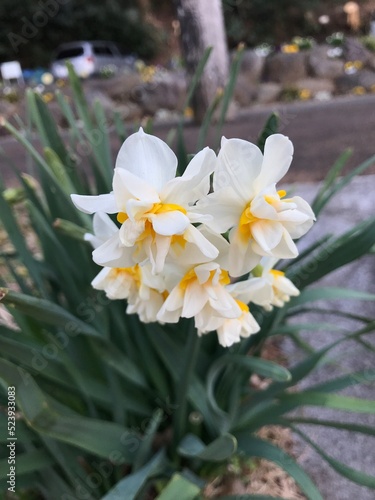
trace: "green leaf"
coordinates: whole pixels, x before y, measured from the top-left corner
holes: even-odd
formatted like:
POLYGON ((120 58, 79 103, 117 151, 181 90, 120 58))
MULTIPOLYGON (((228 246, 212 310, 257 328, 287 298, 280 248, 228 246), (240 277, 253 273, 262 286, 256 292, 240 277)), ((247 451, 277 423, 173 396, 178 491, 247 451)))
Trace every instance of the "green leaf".
POLYGON ((88 324, 80 320, 58 305, 50 301, 33 297, 1 288, 0 291, 0 301, 6 305, 13 305, 20 311, 28 316, 34 318, 42 323, 49 324, 63 328, 73 335, 80 333, 91 336, 101 338, 100 334, 92 327, 88 324))
MULTIPOLYGON (((55 462, 47 452, 43 450, 34 450, 28 452, 16 454, 16 476, 19 476, 30 473, 43 470, 56 464, 55 462)), ((9 467, 8 458, 0 460, 0 477, 6 477, 7 473, 9 473, 9 467)))
POLYGON ((344 430, 354 432, 356 432, 375 437, 375 428, 362 425, 343 422, 310 418, 292 417, 290 418, 283 418, 281 421, 280 419, 281 425, 289 426, 291 424, 314 425, 335 428, 333 429, 340 430, 344 430))
POLYGON ((359 258, 368 253, 375 242, 375 218, 372 218, 356 226, 337 238, 332 238, 326 243, 322 249, 312 255, 308 260, 304 260, 301 265, 288 271, 288 276, 300 289, 308 285, 315 282, 337 269, 359 258))
POLYGON ((157 496, 156 500, 192 500, 196 499, 201 490, 198 486, 179 474, 174 474, 169 482, 160 495, 157 496))
POLYGON ((47 436, 72 445, 101 457, 121 463, 132 463, 135 451, 139 448, 140 439, 135 433, 115 424, 90 418, 80 417, 67 408, 64 414, 58 412, 56 408, 61 411, 65 407, 60 404, 56 406, 51 398, 47 398, 35 382, 32 376, 12 363, 0 359, 0 378, 7 386, 15 386, 17 408, 22 412, 27 424, 34 430, 47 436), (105 436, 105 439, 98 439, 98 436, 105 436))
POLYGON ((101 500, 117 500, 122 499, 131 500, 135 500, 149 478, 160 474, 166 466, 166 460, 165 451, 162 449, 143 467, 136 472, 129 475, 117 483, 117 485, 108 492, 101 500))
POLYGON ((270 116, 269 116, 263 129, 259 136, 257 143, 261 151, 264 152, 264 146, 267 139, 270 135, 277 133, 279 125, 279 114, 275 112, 272 112, 270 116))
POLYGON ((348 149, 341 154, 329 171, 324 180, 322 186, 311 205, 314 212, 317 217, 318 213, 322 210, 329 199, 325 200, 329 192, 329 190, 334 183, 338 176, 345 166, 347 162, 352 155, 352 150, 348 149))
POLYGON ((335 287, 325 287, 323 288, 314 288, 303 290, 298 297, 294 297, 286 304, 285 309, 290 309, 308 303, 320 300, 362 300, 375 301, 375 295, 360 291, 335 287))
POLYGON ((202 57, 198 65, 194 75, 191 81, 188 89, 187 94, 183 107, 185 110, 190 104, 196 88, 200 81, 207 63, 212 51, 212 47, 206 48, 202 57))
POLYGON ((280 397, 280 401, 287 403, 292 408, 299 406, 319 406, 341 410, 359 413, 375 413, 375 401, 371 400, 367 400, 351 397, 335 394, 330 394, 312 391, 309 390, 293 394, 285 394, 280 397))
POLYGON ((206 445, 196 436, 192 434, 187 434, 183 439, 178 447, 178 453, 182 456, 188 458, 200 459, 200 460, 212 462, 221 462, 228 459, 236 452, 237 446, 237 442, 234 436, 230 434, 224 434, 216 439, 208 445, 206 445))
MULTIPOLYGON (((291 380, 291 374, 287 369, 273 362, 254 357, 232 354, 220 358, 213 363, 207 375, 207 397, 212 407, 219 415, 224 416, 223 410, 219 406, 215 397, 215 387, 217 380, 223 369, 227 368, 230 364, 234 364, 236 367, 245 369, 247 371, 254 372, 277 381, 287 381, 291 380)), ((229 376, 232 376, 230 372, 229 376)))
POLYGON ((230 68, 229 73, 229 78, 228 82, 225 87, 223 96, 222 101, 222 105, 217 125, 216 132, 216 136, 215 143, 216 147, 219 147, 223 127, 232 98, 234 93, 235 87, 240 69, 242 60, 244 56, 244 45, 240 45, 237 49, 230 68))
POLYGON ((307 474, 305 472, 287 453, 272 444, 257 438, 253 437, 247 432, 236 434, 239 450, 244 452, 248 456, 262 458, 269 460, 275 463, 287 472, 296 482, 300 486, 301 490, 305 493, 309 500, 323 500, 322 496, 307 474))
POLYGON ((375 477, 369 475, 365 473, 352 468, 328 455, 315 443, 305 434, 298 429, 294 428, 292 429, 303 438, 310 446, 314 448, 319 455, 337 472, 351 481, 362 486, 375 489, 375 477))
POLYGON ((154 413, 145 431, 143 440, 135 457, 133 467, 133 471, 136 471, 142 467, 147 461, 149 459, 152 452, 152 447, 156 433, 162 421, 164 413, 161 409, 157 409, 154 413))
MULTIPOLYGON (((45 293, 44 284, 40 271, 40 267, 33 257, 28 247, 14 215, 8 204, 5 200, 2 193, 0 193, 0 211, 2 223, 21 260, 28 270, 32 278, 42 293, 45 293)), ((0 176, 0 190, 3 191, 3 184, 0 176)))
MULTIPOLYGON (((329 188, 325 190, 319 198, 313 202, 313 209, 316 214, 319 213, 335 194, 341 190, 347 185, 349 184, 354 177, 361 174, 375 163, 375 155, 374 155, 349 172, 347 175, 340 179, 335 183, 330 181, 329 188)), ((345 156, 344 158, 345 152, 343 156, 344 161, 346 161, 345 156)), ((332 176, 334 176, 335 172, 332 172, 332 176)), ((340 163, 340 157, 338 161, 340 163)))

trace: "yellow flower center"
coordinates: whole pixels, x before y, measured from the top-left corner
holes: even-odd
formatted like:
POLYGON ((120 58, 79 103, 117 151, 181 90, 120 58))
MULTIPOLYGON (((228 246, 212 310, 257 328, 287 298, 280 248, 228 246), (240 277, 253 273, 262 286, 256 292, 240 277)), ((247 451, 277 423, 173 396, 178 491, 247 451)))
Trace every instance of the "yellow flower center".
POLYGON ((138 263, 134 266, 125 268, 114 268, 113 267, 112 272, 115 278, 116 277, 122 274, 124 274, 128 276, 131 280, 133 280, 137 287, 138 288, 140 288, 141 282, 141 276, 140 269, 138 263))
MULTIPOLYGON (((262 219, 255 216, 251 213, 251 207, 250 209, 251 202, 245 207, 245 208, 240 217, 239 226, 239 232, 242 238, 245 240, 252 238, 252 233, 251 228, 252 224, 262 219)), ((264 198, 267 203, 273 205, 279 200, 273 196, 265 195, 264 198)), ((276 192, 280 199, 286 196, 286 190, 280 190, 276 192)))
MULTIPOLYGON (((155 203, 150 210, 143 214, 142 218, 145 219, 145 226, 144 230, 137 240, 137 244, 150 236, 154 238, 155 234, 150 217, 150 215, 158 214, 175 211, 178 211, 186 215, 187 213, 186 209, 179 205, 173 204, 155 203)), ((183 235, 173 235, 172 238, 171 244, 178 244, 184 248, 186 241, 183 235)), ((117 215, 117 219, 119 223, 123 224, 130 217, 124 212, 119 212, 117 215)))
MULTIPOLYGON (((196 269, 192 269, 187 272, 180 282, 179 285, 180 288, 185 291, 193 282, 197 280, 197 276, 195 270, 196 269)), ((230 280, 229 273, 225 270, 220 270, 219 284, 224 286, 230 284, 230 280)), ((208 280, 203 285, 211 284, 212 286, 212 281, 216 274, 217 270, 210 271, 210 276, 208 280)))
POLYGON ((242 311, 246 313, 249 312, 249 308, 248 305, 247 305, 243 302, 239 300, 236 300, 236 302, 240 308, 241 310, 242 311))
MULTIPOLYGON (((155 203, 149 211, 143 214, 143 218, 147 218, 151 214, 157 214, 169 212, 174 211, 179 211, 186 215, 187 213, 186 209, 179 205, 175 204, 171 204, 155 203)), ((117 220, 122 224, 130 217, 124 212, 119 212, 117 215, 117 220)))
POLYGON ((271 269, 269 272, 276 278, 283 276, 285 276, 285 273, 279 270, 275 269, 271 269))

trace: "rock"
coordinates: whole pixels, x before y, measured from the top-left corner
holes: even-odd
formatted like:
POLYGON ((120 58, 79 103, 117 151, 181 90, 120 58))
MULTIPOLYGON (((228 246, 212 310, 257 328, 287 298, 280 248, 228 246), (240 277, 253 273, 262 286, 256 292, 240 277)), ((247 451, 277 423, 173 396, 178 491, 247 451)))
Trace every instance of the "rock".
POLYGON ((302 51, 295 53, 279 53, 271 55, 266 58, 265 69, 265 77, 266 81, 271 81, 284 84, 287 83, 291 83, 299 79, 307 77, 307 63, 308 51, 302 51))
POLYGON ((96 79, 88 80, 87 83, 88 87, 106 94, 115 101, 120 102, 126 102, 130 100, 138 88, 143 85, 142 79, 138 73, 134 72, 128 72, 106 79, 96 79))
POLYGON ((337 59, 329 57, 327 53, 330 48, 330 45, 315 45, 312 49, 308 58, 308 70, 311 76, 327 79, 328 78, 332 79, 338 77, 344 73, 344 61, 337 59))
POLYGON ((165 72, 152 82, 146 83, 136 89, 132 96, 131 100, 139 105, 143 109, 146 114, 154 115, 159 109, 176 110, 182 110, 186 95, 187 86, 185 77, 181 74, 169 72, 169 73, 165 72))
POLYGON ((137 121, 141 119, 144 115, 144 113, 141 107, 135 103, 129 102, 125 104, 122 104, 116 107, 116 110, 119 114, 122 120, 127 121, 137 121))
POLYGON ((16 113, 17 107, 14 103, 11 103, 4 99, 0 99, 0 116, 1 120, 8 120, 16 113))
POLYGON ((244 75, 249 82, 254 83, 258 83, 261 79, 263 74, 265 63, 265 57, 259 55, 253 50, 249 49, 244 52, 243 57, 241 64, 240 70, 240 74, 244 75))
POLYGON ((343 56, 346 61, 359 61, 365 66, 372 58, 372 53, 364 47, 362 43, 356 38, 350 37, 346 37, 344 41, 343 52, 343 56))
POLYGON ((103 92, 98 90, 85 90, 85 96, 87 100, 90 109, 93 109, 95 102, 99 101, 103 108, 106 114, 112 114, 116 106, 112 99, 107 95, 103 92))
POLYGON ((253 102, 254 102, 257 96, 257 89, 254 83, 249 81, 246 74, 239 74, 236 83, 234 93, 234 100, 241 106, 249 106, 253 102))
POLYGON ((333 93, 335 89, 335 86, 332 80, 328 79, 310 78, 305 78, 307 79, 302 79, 295 82, 295 87, 299 90, 306 90, 310 91, 312 96, 322 92, 333 93))
POLYGON ((346 93, 352 91, 356 87, 363 87, 367 91, 373 91, 375 88, 375 72, 366 69, 357 72, 353 74, 346 74, 336 79, 335 78, 335 83, 337 91, 341 93, 346 93))
POLYGON ((267 83, 262 83, 259 85, 256 100, 258 103, 265 104, 277 101, 281 93, 282 89, 282 85, 278 83, 269 82, 267 83))

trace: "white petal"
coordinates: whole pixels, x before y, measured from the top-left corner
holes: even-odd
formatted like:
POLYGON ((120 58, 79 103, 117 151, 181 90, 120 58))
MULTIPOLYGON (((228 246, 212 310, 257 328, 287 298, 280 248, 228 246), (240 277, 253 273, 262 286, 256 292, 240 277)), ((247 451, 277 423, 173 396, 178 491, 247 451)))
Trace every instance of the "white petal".
POLYGON ((280 259, 283 258, 295 258, 298 254, 298 250, 289 233, 284 228, 283 235, 278 246, 272 249, 272 255, 280 259))
POLYGON ((71 197, 72 201, 76 207, 84 213, 91 214, 99 211, 112 214, 118 212, 116 201, 114 194, 112 192, 110 193, 96 196, 72 194, 71 197))
POLYGON ((230 235, 229 262, 228 270, 231 276, 238 277, 250 272, 260 261, 261 257, 253 251, 251 242, 243 242, 237 230, 233 230, 230 235))
POLYGON ((217 233, 224 233, 232 227, 238 224, 241 215, 246 206, 246 202, 240 197, 232 187, 227 187, 207 196, 199 202, 196 206, 191 209, 192 212, 196 211, 203 214, 208 214, 212 216, 212 219, 205 222, 207 226, 217 233))
POLYGON ((118 232, 118 228, 115 223, 111 220, 109 216, 103 212, 96 212, 93 218, 93 228, 94 234, 104 242, 116 233, 118 232))
POLYGON ((93 251, 92 255, 94 262, 99 265, 111 267, 132 267, 135 263, 132 257, 133 249, 129 249, 122 246, 119 238, 118 234, 116 234, 102 245, 93 251))
POLYGON ((166 236, 170 236, 178 234, 183 234, 187 227, 189 226, 190 222, 187 216, 181 212, 177 210, 174 211, 161 213, 159 214, 153 215, 151 219, 154 231, 158 234, 166 236))
POLYGON ((227 286, 227 289, 230 294, 237 299, 247 304, 251 302, 255 303, 259 305, 268 304, 271 302, 273 294, 271 284, 264 279, 259 277, 253 278, 227 286))
POLYGON ((274 206, 268 203, 262 195, 260 195, 255 197, 251 203, 250 208, 252 215, 258 218, 263 219, 278 220, 278 214, 274 206))
POLYGON ((169 181, 163 190, 160 196, 164 203, 175 203, 181 205, 187 205, 195 202, 202 197, 208 194, 210 186, 210 175, 215 169, 217 159, 214 151, 207 147, 196 154, 187 167, 183 175, 169 181))
POLYGON ((108 277, 112 271, 112 268, 106 267, 104 267, 97 275, 92 281, 91 284, 94 289, 100 290, 104 290, 108 279, 108 277))
POLYGON ((260 174, 255 181, 255 184, 258 190, 260 190, 271 184, 277 183, 287 172, 292 161, 294 148, 292 143, 289 138, 281 134, 273 134, 266 139, 264 151, 264 158, 260 174))
POLYGON ((234 188, 238 195, 242 197, 244 201, 248 201, 252 198, 253 192, 253 185, 254 179, 260 174, 263 159, 263 155, 258 147, 250 142, 239 139, 228 139, 223 138, 220 151, 218 157, 218 166, 214 176, 214 191, 230 186, 234 188))
POLYGON ((293 284, 291 280, 290 280, 284 276, 278 276, 275 281, 274 287, 275 286, 283 293, 289 296, 297 296, 301 293, 300 292, 297 287, 293 284))
POLYGON ((181 315, 183 317, 188 318, 196 316, 202 309, 205 305, 208 299, 207 294, 205 288, 201 286, 198 282, 194 282, 186 288, 184 300, 183 309, 181 315))
POLYGON ((252 235, 258 244, 265 252, 269 252, 278 245, 282 237, 283 233, 283 227, 281 223, 272 221, 268 221, 262 220, 263 221, 256 222, 252 224, 251 229, 252 235))
POLYGON ((119 168, 114 171, 113 186, 114 194, 116 198, 117 205, 122 211, 126 210, 126 202, 130 199, 134 199, 134 198, 143 202, 152 204, 159 202, 159 197, 154 187, 145 180, 123 169, 119 168))
POLYGON ((128 218, 122 225, 119 232, 119 237, 122 244, 127 247, 133 247, 140 236, 141 236, 145 229, 145 220, 135 221, 134 222, 128 218))
MULTIPOLYGON (((208 231, 203 232, 190 224, 184 234, 184 238, 189 242, 194 244, 199 250, 203 255, 201 258, 201 262, 205 261, 204 257, 210 260, 214 259, 219 256, 219 251, 213 243, 213 241, 208 239, 208 231)), ((225 243, 222 242, 222 248, 226 248, 225 244, 229 246, 225 239, 218 235, 217 234, 216 242, 218 242, 222 239, 225 243)))
POLYGON ((171 237, 167 236, 163 236, 156 234, 153 247, 155 248, 156 252, 155 251, 154 261, 155 265, 154 265, 152 270, 153 274, 161 273, 164 267, 166 258, 170 248, 171 242, 171 237))
POLYGON ((157 137, 147 134, 141 128, 138 132, 128 137, 123 144, 118 154, 115 167, 125 169, 135 175, 146 181, 154 187, 159 192, 165 184, 175 176, 177 165, 177 158, 169 146, 157 137))

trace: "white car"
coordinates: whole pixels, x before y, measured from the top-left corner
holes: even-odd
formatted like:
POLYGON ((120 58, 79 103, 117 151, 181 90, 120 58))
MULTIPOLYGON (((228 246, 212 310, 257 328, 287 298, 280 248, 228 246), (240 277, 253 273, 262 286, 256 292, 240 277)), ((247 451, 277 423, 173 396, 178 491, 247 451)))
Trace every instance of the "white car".
POLYGON ((66 65, 66 61, 71 62, 77 75, 85 79, 90 76, 107 72, 111 73, 115 73, 122 67, 131 65, 135 59, 131 56, 122 56, 117 46, 113 42, 99 41, 81 41, 79 42, 73 42, 60 45, 57 49, 55 59, 51 66, 51 71, 55 78, 65 78, 69 75, 66 65))

